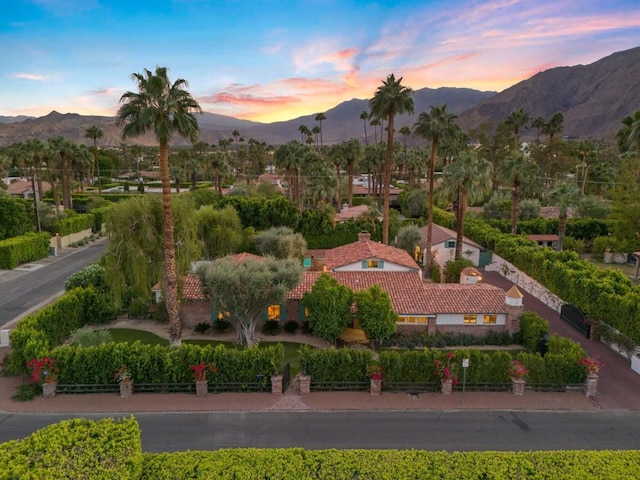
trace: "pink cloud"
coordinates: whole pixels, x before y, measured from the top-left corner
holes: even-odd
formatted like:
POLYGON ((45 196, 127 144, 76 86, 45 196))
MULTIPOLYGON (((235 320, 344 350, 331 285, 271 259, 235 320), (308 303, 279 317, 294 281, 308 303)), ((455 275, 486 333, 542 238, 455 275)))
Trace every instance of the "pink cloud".
POLYGON ((30 73, 18 73, 11 76, 14 78, 23 79, 27 80, 36 81, 44 81, 45 77, 44 76, 30 73))

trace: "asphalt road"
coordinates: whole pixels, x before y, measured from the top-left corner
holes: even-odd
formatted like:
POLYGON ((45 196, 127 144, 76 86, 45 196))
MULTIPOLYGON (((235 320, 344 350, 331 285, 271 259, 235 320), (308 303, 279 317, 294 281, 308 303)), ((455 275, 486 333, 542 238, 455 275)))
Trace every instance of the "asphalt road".
POLYGON ((26 270, 23 266, 16 270, 0 270, 0 326, 5 324, 49 300, 64 291, 64 283, 71 274, 81 269, 88 264, 97 260, 105 250, 106 245, 104 239, 82 248, 76 249, 66 248, 60 257, 48 257, 30 263, 32 270, 26 270))
MULTIPOLYGON (((629 411, 565 412, 490 411, 415 412, 298 412, 174 413, 136 414, 142 433, 142 447, 145 452, 170 452, 190 450, 202 450, 211 451, 223 448, 278 448, 301 447, 308 449, 416 449, 434 451, 484 451, 603 450, 640 449, 640 413, 629 411)), ((19 414, 0 414, 0 442, 22 438, 38 429, 66 418, 75 418, 81 415, 19 414)), ((83 415, 84 418, 98 419, 109 415, 83 415)))

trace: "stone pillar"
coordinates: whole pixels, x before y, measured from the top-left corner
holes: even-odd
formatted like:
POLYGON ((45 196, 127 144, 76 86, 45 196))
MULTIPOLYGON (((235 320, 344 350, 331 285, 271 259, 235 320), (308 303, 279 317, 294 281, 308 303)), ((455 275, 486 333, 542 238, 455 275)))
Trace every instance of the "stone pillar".
POLYGON ((203 397, 207 396, 208 392, 208 385, 207 380, 199 380, 195 382, 196 386, 196 395, 199 397, 203 397))
POLYGON ((46 382, 42 384, 43 396, 45 398, 51 398, 55 397, 56 394, 57 382, 46 382))
POLYGON ((275 395, 282 395, 283 391, 283 379, 282 375, 275 375, 271 376, 271 384, 272 386, 271 393, 275 395))
POLYGON ((585 386, 585 390, 586 396, 591 397, 595 396, 597 394, 598 374, 588 374, 586 380, 585 386))
POLYGON ((441 380, 441 393, 444 395, 451 395, 452 393, 452 389, 453 381, 452 379, 448 379, 446 380, 441 380))
POLYGON ((514 395, 516 395, 520 396, 524 395, 526 383, 524 379, 516 378, 512 378, 512 391, 514 395))
POLYGON ((370 394, 375 396, 379 396, 381 393, 381 386, 382 380, 380 379, 375 379, 371 378, 370 381, 370 394))
POLYGON ((300 395, 306 395, 310 394, 310 389, 311 377, 307 375, 301 375, 299 378, 299 385, 300 395))
POLYGON ((133 392, 133 383, 132 381, 128 381, 124 380, 126 381, 122 381, 119 383, 120 393, 120 397, 125 398, 130 396, 133 392))
POLYGON ((598 319, 590 319, 590 340, 595 341, 600 341, 600 335, 598 331, 598 319))

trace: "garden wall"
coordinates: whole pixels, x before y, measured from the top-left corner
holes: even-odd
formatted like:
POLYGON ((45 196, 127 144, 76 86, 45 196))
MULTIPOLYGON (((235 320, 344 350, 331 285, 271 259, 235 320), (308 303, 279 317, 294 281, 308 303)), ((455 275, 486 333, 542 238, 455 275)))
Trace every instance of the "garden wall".
POLYGON ((56 235, 52 236, 50 242, 51 247, 61 248, 68 247, 72 244, 76 242, 80 241, 91 236, 92 234, 92 229, 88 228, 71 234, 62 236, 56 235))

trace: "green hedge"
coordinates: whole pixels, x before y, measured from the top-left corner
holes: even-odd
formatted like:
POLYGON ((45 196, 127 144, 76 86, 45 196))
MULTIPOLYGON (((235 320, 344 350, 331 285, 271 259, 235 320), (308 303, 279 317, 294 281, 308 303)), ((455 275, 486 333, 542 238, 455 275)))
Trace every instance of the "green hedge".
POLYGON ((59 220, 52 225, 51 230, 51 234, 57 234, 61 236, 65 236, 70 234, 79 232, 93 227, 95 222, 95 218, 93 214, 89 213, 87 214, 81 214, 59 220))
MULTIPOLYGON (((636 345, 640 345, 640 325, 637 320, 640 316, 640 291, 622 272, 612 269, 600 269, 586 260, 580 260, 576 253, 539 248, 532 242, 523 237, 503 233, 479 219, 468 219, 465 223, 465 235, 488 248, 539 282, 563 300, 576 306, 589 318, 599 319, 624 334, 636 345)), ((439 209, 434 209, 434 222, 450 228, 455 228, 453 215, 439 209)))
POLYGON ((367 367, 373 360, 373 354, 370 350, 338 349, 333 348, 325 350, 316 349, 306 346, 302 346, 299 350, 301 367, 302 371, 311 376, 312 381, 323 382, 358 382, 367 381, 366 372, 367 367))
POLYGON ((134 382, 145 383, 193 383, 193 373, 189 367, 204 362, 217 366, 217 371, 208 378, 214 383, 239 382, 254 383, 260 374, 267 385, 271 377, 284 363, 284 347, 280 344, 258 348, 235 349, 219 345, 215 347, 210 345, 204 346, 186 344, 179 348, 156 345, 149 345, 136 342, 132 344, 114 342, 92 347, 61 346, 53 350, 50 355, 56 362, 59 372, 59 384, 113 384, 115 372, 124 364, 132 371, 134 382))
POLYGON ((70 478, 130 479, 140 478, 143 470, 143 455, 141 449, 140 431, 137 422, 133 418, 120 420, 106 419, 94 421, 83 419, 66 420, 46 427, 21 440, 12 441, 0 444, 0 480, 8 479, 39 480, 70 478))
POLYGON ((113 205, 91 209, 90 213, 94 216, 94 221, 92 227, 93 233, 101 231, 103 223, 106 223, 106 217, 110 211, 114 208, 113 205))
POLYGON ((537 352, 539 347, 539 341, 549 334, 550 329, 548 321, 542 318, 533 312, 524 311, 520 319, 520 330, 518 334, 519 339, 519 343, 532 352, 537 352))
POLYGON ((0 241, 0 269, 12 269, 21 264, 43 258, 49 255, 50 238, 50 234, 46 232, 28 233, 24 235, 7 239, 0 241))

